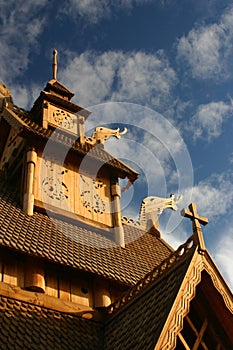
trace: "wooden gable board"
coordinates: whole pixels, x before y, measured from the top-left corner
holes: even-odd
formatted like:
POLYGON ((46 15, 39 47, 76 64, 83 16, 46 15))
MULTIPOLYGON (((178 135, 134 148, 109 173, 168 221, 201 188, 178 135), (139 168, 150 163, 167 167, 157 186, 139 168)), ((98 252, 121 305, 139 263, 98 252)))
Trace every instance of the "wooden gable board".
MULTIPOLYGON (((182 330, 184 317, 189 313, 190 303, 196 295, 196 289, 198 284, 201 283, 202 276, 202 272, 206 271, 211 278, 214 287, 221 295, 226 308, 226 313, 231 312, 231 325, 226 326, 233 329, 233 297, 231 292, 222 277, 216 266, 207 251, 203 254, 200 254, 197 249, 190 263, 186 274, 183 280, 176 298, 167 319, 154 350, 175 349, 178 333, 182 330)), ((232 335, 230 339, 233 345, 232 335)))

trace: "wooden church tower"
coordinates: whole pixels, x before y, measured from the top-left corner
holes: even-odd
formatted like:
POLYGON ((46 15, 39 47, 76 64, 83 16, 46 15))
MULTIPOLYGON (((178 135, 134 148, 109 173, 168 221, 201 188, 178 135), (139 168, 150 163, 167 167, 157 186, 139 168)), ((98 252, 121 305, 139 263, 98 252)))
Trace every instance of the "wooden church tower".
POLYGON ((105 150, 104 143, 111 136, 119 138, 127 132, 98 126, 91 137, 86 136, 84 130, 85 122, 91 112, 70 101, 74 94, 57 80, 57 54, 54 50, 53 77, 41 92, 30 111, 26 111, 14 105, 9 89, 1 82, 0 87, 0 349, 84 349, 123 350, 181 349, 228 350, 233 348, 233 301, 232 294, 205 247, 200 224, 207 224, 207 219, 199 216, 195 205, 190 203, 189 210, 183 210, 182 214, 192 220, 193 230, 188 240, 175 251, 162 239, 158 227, 158 215, 166 208, 174 209, 176 203, 173 196, 167 199, 150 198, 143 201, 139 221, 122 216, 120 204, 121 191, 119 185, 119 178, 127 178, 132 185, 139 174, 126 164, 112 156, 105 150))

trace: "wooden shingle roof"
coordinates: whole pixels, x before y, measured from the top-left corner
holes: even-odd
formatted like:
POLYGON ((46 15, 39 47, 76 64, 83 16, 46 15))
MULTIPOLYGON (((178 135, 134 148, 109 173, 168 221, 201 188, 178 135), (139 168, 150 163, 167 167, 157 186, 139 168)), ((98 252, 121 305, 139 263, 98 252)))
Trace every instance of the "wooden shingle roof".
POLYGON ((42 350, 49 349, 66 350, 70 349, 83 350, 102 349, 101 344, 101 324, 96 322, 79 317, 74 314, 70 314, 59 312, 10 298, 0 296, 0 327, 1 331, 0 344, 0 349, 19 349, 42 350))
POLYGON ((104 339, 105 339, 104 348, 106 350, 114 349, 115 350, 121 349, 128 350, 154 350, 158 339, 181 285, 194 252, 194 248, 184 255, 180 261, 176 262, 169 267, 160 275, 148 284, 143 286, 139 293, 132 297, 132 300, 121 305, 121 307, 111 315, 105 326, 105 330, 104 339))
MULTIPOLYGON (((194 249, 187 250, 181 257, 175 260, 171 260, 171 266, 167 265, 165 270, 161 272, 154 281, 147 284, 145 282, 140 291, 129 301, 113 312, 110 312, 111 306, 106 310, 102 310, 102 317, 91 320, 84 318, 77 313, 72 313, 56 311, 34 303, 12 298, 5 295, 0 297, 0 325, 1 329, 0 348, 19 349, 83 349, 92 350, 90 349, 115 350, 122 349, 147 350, 154 349, 155 345, 175 297, 179 289, 193 255, 194 249)), ((138 286, 146 277, 137 284, 138 286)), ((175 252, 170 255, 171 259, 175 252)), ((159 266, 163 266, 162 262, 159 266)))
POLYGON ((29 216, 23 212, 17 200, 18 196, 17 191, 13 191, 6 183, 0 181, 0 246, 6 247, 47 260, 83 271, 90 272, 130 286, 134 284, 171 254, 172 250, 162 239, 151 233, 145 232, 136 227, 128 225, 124 225, 125 236, 126 240, 126 248, 118 247, 113 241, 113 233, 102 230, 98 230, 94 227, 88 226, 78 221, 75 223, 70 223, 56 218, 52 218, 44 214, 35 212, 33 216, 29 216))
MULTIPOLYGON (((104 350, 116 350, 120 349, 129 350, 160 350, 175 349, 178 336, 181 337, 180 331, 183 330, 184 319, 188 314, 190 310, 190 304, 193 299, 197 297, 197 303, 204 313, 203 316, 217 331, 219 344, 224 343, 223 349, 230 349, 233 342, 232 330, 233 324, 233 298, 232 294, 207 251, 203 252, 197 244, 194 233, 188 240, 175 251, 157 267, 149 273, 140 281, 123 295, 115 302, 107 308, 109 317, 106 321, 104 331, 104 350), (200 284, 206 299, 199 299, 197 289, 200 284), (210 313, 211 308, 214 313, 210 313), (203 300, 205 304, 202 305, 203 300)), ((191 339, 191 334, 187 335, 186 341, 191 339)), ((196 337, 201 335, 195 330, 196 337)))
POLYGON ((144 233, 134 226, 124 226, 128 242, 125 248, 114 246, 106 233, 87 226, 70 224, 57 219, 52 219, 40 213, 35 213, 32 217, 28 216, 22 211, 17 203, 17 195, 4 183, 0 181, 0 245, 9 248, 81 270, 91 272, 131 286, 117 301, 104 310, 99 311, 102 316, 91 320, 84 318, 78 313, 62 312, 49 309, 33 301, 27 302, 13 298, 5 294, 0 299, 0 325, 1 329, 0 348, 18 349, 99 349, 106 350, 111 349, 138 350, 171 349, 175 347, 177 335, 182 327, 183 318, 188 312, 190 302, 195 295, 196 286, 201 282, 202 271, 207 271, 229 310, 233 310, 232 295, 222 283, 217 271, 207 252, 200 252, 193 235, 175 251, 170 248, 157 236, 150 233, 144 233))

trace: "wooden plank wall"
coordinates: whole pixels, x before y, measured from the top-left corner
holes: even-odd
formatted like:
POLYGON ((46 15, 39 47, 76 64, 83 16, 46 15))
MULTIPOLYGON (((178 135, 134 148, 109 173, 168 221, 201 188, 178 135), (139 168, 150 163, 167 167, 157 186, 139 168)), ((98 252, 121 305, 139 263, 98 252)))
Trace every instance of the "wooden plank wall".
POLYGON ((107 304, 111 303, 116 297, 117 288, 114 287, 104 280, 93 276, 67 269, 57 267, 54 265, 47 266, 43 263, 34 259, 31 262, 30 260, 15 254, 8 253, 6 254, 0 254, 0 281, 24 289, 35 291, 35 287, 26 285, 28 274, 33 271, 32 267, 34 262, 35 267, 41 266, 44 272, 40 273, 42 277, 44 274, 45 289, 44 287, 45 294, 65 301, 68 301, 90 307, 97 306, 103 306, 102 303, 107 304))

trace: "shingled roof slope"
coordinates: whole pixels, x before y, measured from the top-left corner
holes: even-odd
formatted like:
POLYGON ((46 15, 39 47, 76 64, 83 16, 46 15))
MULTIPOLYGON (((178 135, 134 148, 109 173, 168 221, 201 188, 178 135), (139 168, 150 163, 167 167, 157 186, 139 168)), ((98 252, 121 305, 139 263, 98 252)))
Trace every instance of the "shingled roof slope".
MULTIPOLYGON (((120 349, 129 350, 153 350, 156 344, 165 322, 167 318, 188 268, 196 248, 192 248, 180 259, 170 266, 152 281, 148 285, 144 285, 143 289, 135 296, 132 295, 132 300, 124 304, 117 310, 113 312, 105 326, 104 337, 104 350, 116 350, 120 349)), ((110 305, 109 310, 112 310, 110 305)), ((129 290, 128 295, 131 294, 129 290)))
POLYGON ((17 190, 13 191, 6 183, 0 181, 0 245, 9 248, 57 263, 75 268, 84 271, 94 273, 107 278, 130 286, 134 284, 171 254, 172 250, 162 239, 150 233, 144 232, 136 227, 124 225, 124 229, 126 238, 126 248, 119 247, 112 240, 114 234, 77 222, 76 224, 53 218, 41 213, 34 213, 33 216, 29 216, 24 213, 17 201, 17 190))
POLYGON ((89 157, 97 160, 104 164, 120 171, 121 173, 130 178, 131 182, 135 181, 139 173, 133 169, 120 160, 114 157, 104 149, 102 145, 98 143, 95 147, 88 143, 81 145, 79 141, 75 140, 73 136, 64 134, 64 133, 56 130, 46 129, 41 126, 31 119, 28 112, 17 107, 18 106, 13 106, 13 109, 5 109, 5 114, 4 112, 3 117, 14 129, 19 130, 21 135, 37 137, 46 141, 50 140, 50 141, 58 143, 78 153, 83 156, 88 154, 89 157))
POLYGON ((47 84, 44 90, 50 92, 50 91, 54 91, 61 94, 62 95, 67 96, 70 100, 74 95, 74 93, 61 83, 55 79, 51 79, 47 84))
POLYGON ((0 327, 1 331, 0 344, 0 349, 13 349, 48 350, 54 349, 61 350, 74 350, 95 350, 102 349, 101 342, 101 324, 70 314, 54 311, 46 308, 23 302, 13 299, 4 297, 0 297, 0 327))

